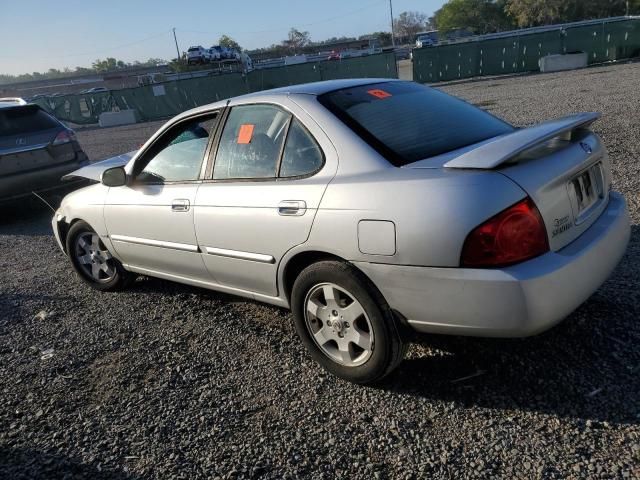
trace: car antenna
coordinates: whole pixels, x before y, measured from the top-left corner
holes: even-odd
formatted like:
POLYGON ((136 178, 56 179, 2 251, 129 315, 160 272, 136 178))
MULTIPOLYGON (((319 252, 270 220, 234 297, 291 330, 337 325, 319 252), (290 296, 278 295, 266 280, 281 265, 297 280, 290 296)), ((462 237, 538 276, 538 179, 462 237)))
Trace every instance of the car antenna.
POLYGON ((32 191, 31 193, 36 197, 39 199, 53 211, 53 213, 56 213, 56 210, 42 197, 38 194, 36 192, 32 191))

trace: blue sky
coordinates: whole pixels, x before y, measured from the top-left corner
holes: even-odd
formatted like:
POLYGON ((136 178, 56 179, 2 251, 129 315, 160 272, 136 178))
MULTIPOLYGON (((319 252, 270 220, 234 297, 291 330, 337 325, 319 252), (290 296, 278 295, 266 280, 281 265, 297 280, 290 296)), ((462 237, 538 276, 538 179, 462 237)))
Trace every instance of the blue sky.
MULTIPOLYGON (((312 40, 321 40, 335 36, 355 36, 374 31, 389 29, 389 0, 337 0, 293 1, 275 0, 195 1, 104 0, 99 2, 88 0, 67 0, 60 2, 45 0, 0 0, 1 23, 0 34, 0 73, 14 74, 68 67, 89 66, 95 59, 110 56, 126 61, 143 60, 151 57, 170 58, 176 56, 171 28, 176 27, 180 49, 184 51, 190 45, 210 46, 223 34, 230 35, 244 47, 250 49, 277 43, 285 38, 290 27, 310 31, 312 40)), ((445 0, 393 0, 394 16, 405 10, 416 10, 431 15, 445 0)))

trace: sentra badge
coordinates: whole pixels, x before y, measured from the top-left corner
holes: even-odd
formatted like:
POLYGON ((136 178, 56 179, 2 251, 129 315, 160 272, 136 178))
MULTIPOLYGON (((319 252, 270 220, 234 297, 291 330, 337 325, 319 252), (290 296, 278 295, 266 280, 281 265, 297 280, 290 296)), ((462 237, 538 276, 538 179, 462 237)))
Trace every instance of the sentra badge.
POLYGON ((554 221, 554 228, 552 232, 552 237, 556 237, 558 235, 565 232, 570 229, 573 225, 570 221, 570 215, 565 216, 560 218, 556 218, 554 221))

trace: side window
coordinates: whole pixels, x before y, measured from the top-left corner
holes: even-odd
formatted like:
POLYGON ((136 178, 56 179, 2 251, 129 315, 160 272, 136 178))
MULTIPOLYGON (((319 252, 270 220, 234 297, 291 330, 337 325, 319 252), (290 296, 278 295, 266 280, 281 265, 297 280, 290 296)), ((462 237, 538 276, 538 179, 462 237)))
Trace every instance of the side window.
POLYGON ((217 114, 201 117, 181 123, 164 134, 148 152, 150 159, 137 175, 136 180, 142 183, 156 183, 190 181, 198 179, 209 137, 213 134, 217 120, 217 114))
POLYGON ((280 177, 286 177, 306 175, 313 173, 321 167, 323 162, 323 154, 320 148, 309 132, 306 130, 298 120, 294 119, 289 129, 280 169, 280 177))
POLYGON ((247 105, 233 107, 224 128, 216 156, 213 175, 213 179, 239 179, 262 178, 276 178, 278 163, 288 124, 291 118, 290 114, 274 106, 268 105, 247 105))

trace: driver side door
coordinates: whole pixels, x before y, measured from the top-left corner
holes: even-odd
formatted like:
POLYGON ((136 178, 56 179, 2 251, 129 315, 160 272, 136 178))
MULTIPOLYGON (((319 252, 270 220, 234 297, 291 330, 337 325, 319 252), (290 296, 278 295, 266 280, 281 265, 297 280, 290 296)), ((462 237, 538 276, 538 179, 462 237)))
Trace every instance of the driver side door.
POLYGON ((203 263, 196 240, 193 218, 193 208, 198 188, 203 161, 216 129, 219 113, 215 112, 206 115, 188 118, 171 127, 154 142, 135 162, 128 185, 110 188, 106 199, 104 213, 107 231, 118 256, 131 270, 151 275, 186 277, 191 279, 210 280, 210 276, 203 263))

